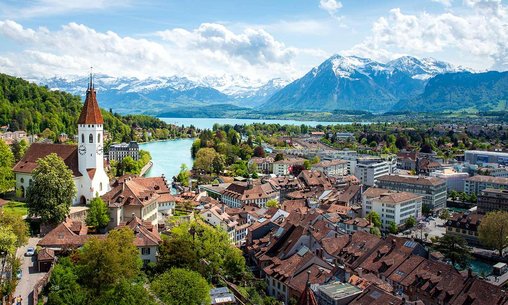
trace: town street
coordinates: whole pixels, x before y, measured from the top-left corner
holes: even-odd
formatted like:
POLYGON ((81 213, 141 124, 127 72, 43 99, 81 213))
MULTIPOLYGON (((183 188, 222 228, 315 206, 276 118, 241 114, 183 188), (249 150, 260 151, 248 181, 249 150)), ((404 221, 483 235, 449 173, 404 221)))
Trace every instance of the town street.
MULTIPOLYGON (((16 255, 21 259, 22 265, 21 267, 22 271, 22 276, 17 285, 14 295, 15 297, 21 295, 22 299, 23 299, 22 304, 24 305, 31 304, 32 293, 34 285, 46 274, 37 272, 36 259, 36 255, 28 257, 25 256, 26 249, 30 246, 35 248, 40 238, 30 238, 28 244, 17 249, 16 255)), ((16 271, 14 271, 14 276, 16 276, 16 271)))

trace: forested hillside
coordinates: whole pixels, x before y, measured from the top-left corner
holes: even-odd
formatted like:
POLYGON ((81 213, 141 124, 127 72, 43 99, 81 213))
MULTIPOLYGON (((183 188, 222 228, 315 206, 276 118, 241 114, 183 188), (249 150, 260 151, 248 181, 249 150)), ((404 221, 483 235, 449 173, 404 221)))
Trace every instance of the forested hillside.
MULTIPOLYGON (((24 130, 30 133, 40 134, 47 129, 51 130, 50 137, 54 137, 63 132, 73 136, 77 131, 77 120, 83 104, 79 96, 75 96, 61 91, 53 91, 22 79, 0 73, 0 125, 10 125, 11 130, 24 130)), ((162 139, 171 135, 178 136, 177 131, 169 130, 177 127, 170 126, 159 119, 147 116, 135 115, 123 116, 102 110, 105 123, 105 128, 110 134, 114 141, 128 141, 134 138, 133 126, 155 130, 154 135, 160 134, 162 139), (158 133, 156 129, 163 129, 167 132, 158 133)), ((99 92, 98 97, 99 104, 101 103, 99 92)), ((85 83, 82 87, 84 91, 86 85, 85 83)))

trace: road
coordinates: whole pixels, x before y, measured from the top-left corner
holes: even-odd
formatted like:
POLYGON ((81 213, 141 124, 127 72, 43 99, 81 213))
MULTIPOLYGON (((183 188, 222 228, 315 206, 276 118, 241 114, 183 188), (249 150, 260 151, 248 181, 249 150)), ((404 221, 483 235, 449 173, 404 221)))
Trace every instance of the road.
POLYGON ((22 303, 24 305, 32 305, 31 302, 33 288, 38 281, 46 274, 37 272, 36 260, 36 256, 29 257, 25 257, 24 254, 29 246, 35 247, 38 242, 41 238, 30 238, 28 244, 24 246, 17 249, 16 255, 21 259, 22 263, 22 276, 18 283, 15 291, 14 296, 21 296, 23 300, 22 303))

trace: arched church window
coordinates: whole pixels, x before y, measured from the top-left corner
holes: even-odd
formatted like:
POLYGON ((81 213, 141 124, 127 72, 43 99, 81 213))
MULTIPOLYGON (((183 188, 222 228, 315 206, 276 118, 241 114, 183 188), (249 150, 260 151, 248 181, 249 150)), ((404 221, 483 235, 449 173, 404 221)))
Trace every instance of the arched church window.
POLYGON ((81 142, 84 143, 85 143, 85 139, 84 134, 81 134, 81 142))
POLYGON ((20 183, 24 183, 24 178, 21 178, 20 181, 20 183))
POLYGON ((91 133, 89 136, 89 143, 93 143, 93 136, 91 133))
POLYGON ((102 142, 101 141, 101 136, 99 132, 98 137, 98 143, 102 142))
POLYGON ((99 191, 102 191, 103 187, 102 181, 99 186, 99 191))

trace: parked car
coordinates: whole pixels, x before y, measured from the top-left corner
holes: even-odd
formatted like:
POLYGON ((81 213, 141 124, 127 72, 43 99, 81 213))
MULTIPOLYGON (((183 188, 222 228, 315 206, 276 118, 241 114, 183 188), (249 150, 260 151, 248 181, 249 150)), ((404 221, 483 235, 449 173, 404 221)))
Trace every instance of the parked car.
POLYGON ((26 251, 25 256, 33 256, 35 253, 35 248, 33 247, 28 247, 26 251))
POLYGON ((19 281, 22 277, 22 271, 23 270, 19 269, 18 270, 16 273, 16 277, 19 281))

